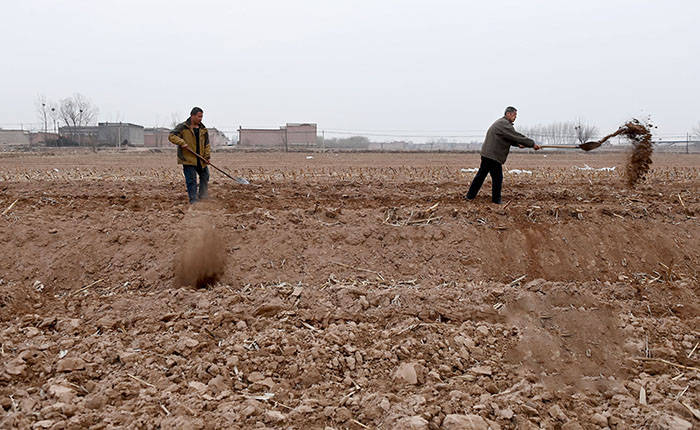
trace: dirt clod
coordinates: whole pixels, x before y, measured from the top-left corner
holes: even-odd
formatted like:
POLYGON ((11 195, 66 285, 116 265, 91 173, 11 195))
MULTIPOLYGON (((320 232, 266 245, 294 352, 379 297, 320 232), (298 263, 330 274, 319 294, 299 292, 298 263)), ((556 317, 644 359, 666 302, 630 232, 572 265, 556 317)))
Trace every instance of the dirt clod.
POLYGON ((471 414, 467 415, 452 414, 446 416, 443 422, 443 428, 446 430, 489 430, 489 426, 485 420, 478 415, 471 414))
POLYGON ((400 382, 414 385, 418 383, 417 375, 414 364, 410 363, 404 363, 399 366, 394 375, 395 379, 400 382))
POLYGON ((56 370, 59 372, 69 372, 77 370, 85 369, 85 363, 82 359, 78 358, 70 357, 66 357, 58 362, 56 370))

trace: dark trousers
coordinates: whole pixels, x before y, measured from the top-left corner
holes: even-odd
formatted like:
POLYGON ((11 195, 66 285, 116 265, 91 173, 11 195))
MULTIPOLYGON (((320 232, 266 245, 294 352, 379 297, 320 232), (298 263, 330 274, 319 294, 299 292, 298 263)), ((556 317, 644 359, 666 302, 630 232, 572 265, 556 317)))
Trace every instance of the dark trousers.
POLYGON ((492 179, 492 201, 495 203, 501 203, 501 193, 503 177, 502 164, 492 159, 481 157, 481 164, 479 169, 471 184, 468 192, 466 198, 470 200, 476 197, 487 175, 490 174, 492 179))
POLYGON ((183 169, 186 182, 187 191, 190 203, 194 203, 198 200, 205 199, 208 195, 208 190, 209 172, 208 167, 201 168, 197 166, 189 165, 183 165, 183 169), (197 176, 199 176, 199 190, 197 190, 197 176))

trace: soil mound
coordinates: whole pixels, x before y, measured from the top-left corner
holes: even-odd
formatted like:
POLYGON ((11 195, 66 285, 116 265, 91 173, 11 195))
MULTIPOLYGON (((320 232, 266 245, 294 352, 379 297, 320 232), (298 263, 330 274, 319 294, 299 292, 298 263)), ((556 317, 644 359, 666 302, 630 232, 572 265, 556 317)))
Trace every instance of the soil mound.
POLYGON ((209 219, 205 218, 196 218, 190 226, 186 227, 181 239, 182 247, 175 260, 175 278, 177 283, 184 286, 194 286, 198 288, 204 288, 217 282, 223 275, 225 271, 226 253, 224 242, 221 236, 217 234, 209 219))

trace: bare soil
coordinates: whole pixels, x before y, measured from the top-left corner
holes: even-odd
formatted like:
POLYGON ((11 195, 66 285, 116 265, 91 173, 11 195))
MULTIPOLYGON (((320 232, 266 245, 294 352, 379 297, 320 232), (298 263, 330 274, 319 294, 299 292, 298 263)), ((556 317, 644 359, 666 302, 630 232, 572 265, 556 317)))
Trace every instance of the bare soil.
POLYGON ((59 154, 41 156, 2 154, 0 165, 0 323, 0 428, 287 428, 302 429, 605 428, 692 428, 700 423, 691 411, 700 409, 700 311, 698 273, 700 258, 700 155, 656 154, 653 166, 633 189, 626 187, 626 154, 540 154, 511 156, 506 168, 533 172, 505 174, 503 206, 489 204, 488 182, 473 203, 462 200, 473 174, 459 170, 478 166, 477 154, 214 154, 216 164, 252 181, 253 186, 240 186, 213 171, 210 201, 188 207, 183 177, 172 154, 59 154), (203 271, 185 266, 198 258, 208 262, 203 271))

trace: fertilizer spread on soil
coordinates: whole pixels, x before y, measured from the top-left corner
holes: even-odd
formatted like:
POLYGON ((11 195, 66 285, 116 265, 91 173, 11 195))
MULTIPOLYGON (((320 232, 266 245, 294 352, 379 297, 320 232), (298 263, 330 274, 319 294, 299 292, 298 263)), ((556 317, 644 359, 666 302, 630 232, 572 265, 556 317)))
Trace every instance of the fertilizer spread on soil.
POLYGON ((653 150, 651 139, 652 136, 650 130, 651 124, 644 125, 637 120, 632 120, 626 124, 622 133, 632 141, 634 146, 632 153, 630 154, 626 168, 626 176, 628 186, 633 187, 640 181, 644 179, 649 170, 652 163, 651 157, 653 150))
POLYGON ((182 239, 183 247, 177 256, 175 262, 175 275, 179 284, 185 286, 194 286, 198 288, 203 288, 214 284, 221 278, 225 271, 226 251, 222 238, 217 234, 207 218, 199 218, 194 220, 194 225, 186 230, 182 239))

